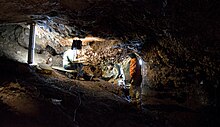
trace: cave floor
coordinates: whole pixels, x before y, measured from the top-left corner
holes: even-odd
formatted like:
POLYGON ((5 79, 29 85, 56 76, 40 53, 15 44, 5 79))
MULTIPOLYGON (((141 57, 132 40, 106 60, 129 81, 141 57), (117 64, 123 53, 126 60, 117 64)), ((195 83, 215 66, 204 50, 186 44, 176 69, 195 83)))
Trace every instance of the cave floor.
POLYGON ((197 126, 201 127, 210 126, 218 126, 213 124, 217 121, 217 118, 210 114, 208 114, 199 110, 193 110, 172 102, 172 100, 166 99, 161 99, 159 100, 153 97, 149 98, 143 96, 144 106, 143 104, 144 110, 140 111, 116 94, 112 85, 105 81, 97 79, 91 81, 75 80, 67 78, 66 76, 54 70, 51 75, 40 74, 34 72, 25 78, 21 78, 13 77, 14 78, 5 77, 1 79, 0 92, 0 116, 1 120, 0 125, 2 127, 73 127, 81 126, 80 127, 146 127, 157 127, 162 126, 173 127, 197 126))

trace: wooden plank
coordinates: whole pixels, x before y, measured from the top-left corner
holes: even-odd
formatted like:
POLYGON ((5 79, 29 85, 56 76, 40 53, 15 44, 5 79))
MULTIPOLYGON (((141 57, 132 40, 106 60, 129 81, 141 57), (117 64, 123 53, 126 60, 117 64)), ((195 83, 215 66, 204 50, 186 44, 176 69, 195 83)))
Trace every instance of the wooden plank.
POLYGON ((62 67, 58 66, 52 66, 52 68, 57 70, 66 72, 77 73, 77 71, 75 70, 67 70, 62 67))

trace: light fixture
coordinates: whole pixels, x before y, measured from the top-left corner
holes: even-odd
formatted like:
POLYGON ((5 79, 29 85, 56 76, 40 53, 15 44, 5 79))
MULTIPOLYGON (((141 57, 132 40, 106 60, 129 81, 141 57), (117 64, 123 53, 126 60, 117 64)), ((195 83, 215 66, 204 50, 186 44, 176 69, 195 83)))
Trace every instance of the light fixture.
POLYGON ((143 63, 142 59, 139 59, 139 64, 142 65, 143 63))

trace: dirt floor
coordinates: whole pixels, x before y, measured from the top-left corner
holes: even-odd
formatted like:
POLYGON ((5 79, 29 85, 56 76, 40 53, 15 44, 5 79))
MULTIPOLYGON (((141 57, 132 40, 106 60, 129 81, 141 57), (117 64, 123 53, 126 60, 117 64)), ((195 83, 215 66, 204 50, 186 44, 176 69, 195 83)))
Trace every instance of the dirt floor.
POLYGON ((4 62, 1 63, 0 98, 0 127, 79 127, 126 127, 158 127, 162 126, 171 127, 183 127, 187 126, 194 127, 196 126, 201 127, 206 127, 219 126, 218 117, 214 114, 209 114, 216 111, 204 110, 196 110, 185 107, 173 102, 169 99, 160 99, 153 97, 143 97, 144 105, 143 104, 144 110, 138 110, 128 102, 119 96, 117 92, 113 86, 107 82, 99 79, 95 79, 91 81, 77 80, 67 78, 64 73, 53 70, 51 74, 45 74, 37 73, 34 68, 27 65, 4 59, 4 62))

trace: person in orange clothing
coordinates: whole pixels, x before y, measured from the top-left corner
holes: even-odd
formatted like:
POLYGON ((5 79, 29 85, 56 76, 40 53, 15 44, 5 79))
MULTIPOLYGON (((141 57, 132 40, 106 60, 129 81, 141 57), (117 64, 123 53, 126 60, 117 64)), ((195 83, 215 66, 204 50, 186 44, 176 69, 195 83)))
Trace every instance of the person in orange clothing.
POLYGON ((141 86, 142 80, 141 69, 141 65, 140 65, 138 60, 135 54, 134 53, 130 53, 129 55, 131 59, 130 62, 130 71, 129 69, 130 77, 130 81, 131 85, 129 93, 130 93, 131 100, 131 104, 132 103, 136 106, 137 106, 138 109, 141 109, 141 86))

